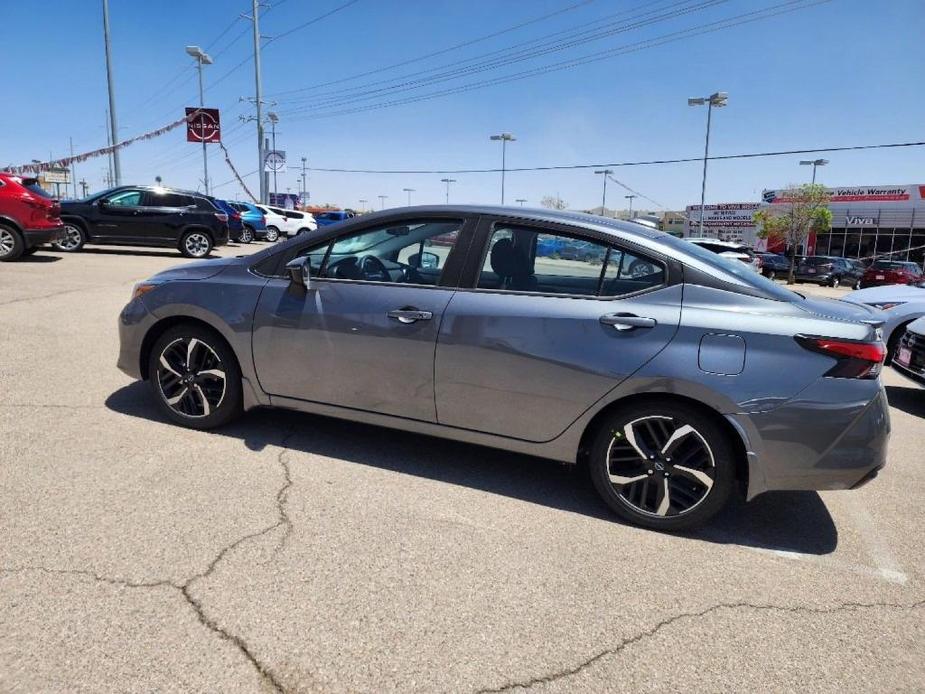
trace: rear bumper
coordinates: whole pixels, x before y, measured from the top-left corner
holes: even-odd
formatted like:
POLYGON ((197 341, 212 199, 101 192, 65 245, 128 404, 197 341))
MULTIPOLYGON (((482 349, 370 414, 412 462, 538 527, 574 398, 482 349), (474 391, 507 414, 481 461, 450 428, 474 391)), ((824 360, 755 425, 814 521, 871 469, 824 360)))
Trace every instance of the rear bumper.
POLYGON ((918 368, 911 365, 907 366, 900 363, 894 358, 891 363, 892 368, 904 376, 920 384, 925 385, 925 368, 918 368))
POLYGON ((43 244, 56 242, 63 239, 65 227, 61 226, 38 229, 25 229, 23 234, 24 244, 27 249, 43 244))
POLYGON ((227 225, 224 225, 223 227, 215 231, 214 234, 213 246, 217 247, 226 245, 229 241, 229 229, 227 225))
POLYGON ((823 378, 791 401, 771 411, 727 416, 745 437, 749 461, 749 498, 769 490, 830 490, 854 488, 885 465, 890 428, 888 404, 880 382, 823 378))

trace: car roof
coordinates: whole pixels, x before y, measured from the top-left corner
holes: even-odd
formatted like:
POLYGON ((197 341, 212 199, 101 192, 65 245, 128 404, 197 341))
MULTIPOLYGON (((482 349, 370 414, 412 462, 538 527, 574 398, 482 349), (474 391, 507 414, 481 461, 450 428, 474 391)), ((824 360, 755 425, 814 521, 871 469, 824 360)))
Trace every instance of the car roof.
POLYGON ((734 249, 747 248, 747 244, 736 242, 730 242, 708 237, 694 237, 692 238, 685 238, 684 240, 694 243, 709 243, 734 249))

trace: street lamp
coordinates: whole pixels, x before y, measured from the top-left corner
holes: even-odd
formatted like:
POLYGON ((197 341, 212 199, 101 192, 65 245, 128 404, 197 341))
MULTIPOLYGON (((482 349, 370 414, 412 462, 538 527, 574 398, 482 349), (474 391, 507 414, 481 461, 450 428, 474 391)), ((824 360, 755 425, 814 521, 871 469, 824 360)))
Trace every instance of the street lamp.
POLYGON ((519 203, 521 207, 523 207, 525 202, 527 202, 527 199, 519 198, 515 200, 515 201, 519 203))
POLYGON ((502 155, 501 188, 501 204, 504 205, 505 199, 505 184, 506 162, 506 146, 507 142, 517 140, 511 133, 500 133, 502 134, 489 136, 491 140, 502 142, 502 155))
POLYGON ((817 167, 827 165, 829 162, 829 160, 823 159, 816 159, 814 160, 801 160, 799 165, 812 165, 813 168, 812 173, 812 184, 815 184, 816 178, 816 171, 817 167))
POLYGON ((708 97, 698 98, 688 98, 688 106, 697 106, 708 105, 708 111, 706 131, 705 150, 703 166, 702 187, 699 226, 699 235, 703 237, 703 230, 706 182, 711 120, 712 110, 713 107, 723 107, 727 105, 728 95, 726 92, 716 92, 708 97))
MULTIPOLYGON (((199 84, 200 108, 204 108, 203 71, 203 65, 210 65, 214 63, 213 59, 198 46, 186 46, 185 52, 197 61, 199 84)), ((207 160, 207 145, 205 137, 205 116, 200 113, 200 122, 201 124, 200 137, 202 137, 203 161, 204 178, 203 178, 205 193, 209 195, 209 182, 207 160)))
MULTIPOLYGON (((271 124, 271 143, 272 149, 275 155, 275 161, 278 161, 278 155, 276 155, 275 128, 276 124, 280 121, 277 113, 271 111, 266 115, 271 124)), ((274 166, 273 175, 273 192, 274 198, 278 197, 277 188, 277 173, 276 168, 278 168, 278 164, 274 166)))
POLYGON ((411 193, 416 191, 414 190, 416 189, 408 188, 403 188, 402 190, 408 194, 408 206, 411 206, 411 193))
POLYGON ((632 221, 633 205, 633 199, 638 196, 632 194, 630 195, 625 195, 624 197, 629 200, 629 217, 632 221))
POLYGON ((449 204, 449 200, 450 184, 456 182, 456 179, 448 178, 444 178, 440 181, 446 184, 446 204, 449 204))
POLYGON ((388 198, 390 196, 386 195, 378 195, 377 197, 379 198, 380 202, 380 209, 384 209, 384 200, 388 198))
POLYGON ((596 174, 603 175, 603 186, 602 205, 602 209, 601 213, 604 217, 606 209, 606 196, 607 178, 614 172, 609 169, 604 169, 602 170, 595 170, 594 173, 596 174))
POLYGON ((366 199, 359 199, 358 201, 360 204, 361 208, 365 210, 365 206, 369 201, 366 199))

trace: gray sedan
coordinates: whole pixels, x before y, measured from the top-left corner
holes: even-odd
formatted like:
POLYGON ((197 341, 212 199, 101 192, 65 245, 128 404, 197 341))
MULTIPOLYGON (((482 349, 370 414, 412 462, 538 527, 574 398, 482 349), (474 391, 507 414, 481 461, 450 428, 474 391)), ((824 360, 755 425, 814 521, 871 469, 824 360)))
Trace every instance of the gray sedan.
POLYGON ((838 301, 806 299, 772 283, 740 264, 646 227, 584 215, 501 207, 411 207, 368 215, 308 234, 248 257, 190 263, 141 282, 120 317, 120 369, 149 383, 163 415, 180 425, 203 429, 221 426, 252 407, 271 406, 365 422, 586 465, 602 498, 620 518, 654 529, 675 530, 706 521, 736 492, 750 499, 767 490, 850 489, 869 481, 884 464, 890 422, 879 376, 884 354, 878 310, 838 301), (578 244, 595 249, 588 261, 538 254, 536 249, 578 244))

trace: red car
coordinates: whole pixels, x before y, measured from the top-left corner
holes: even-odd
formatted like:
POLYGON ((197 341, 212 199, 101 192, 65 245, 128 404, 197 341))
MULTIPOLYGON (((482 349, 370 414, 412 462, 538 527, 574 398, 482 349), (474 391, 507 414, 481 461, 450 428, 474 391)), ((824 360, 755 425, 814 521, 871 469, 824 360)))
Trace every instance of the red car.
POLYGON ((888 260, 882 259, 874 262, 864 273, 860 281, 860 288, 899 284, 906 285, 911 285, 925 282, 925 277, 920 266, 913 262, 888 260))
POLYGON ((0 261, 9 261, 34 253, 41 244, 54 242, 64 238, 64 229, 60 216, 60 204, 39 186, 37 179, 0 172, 0 261))

